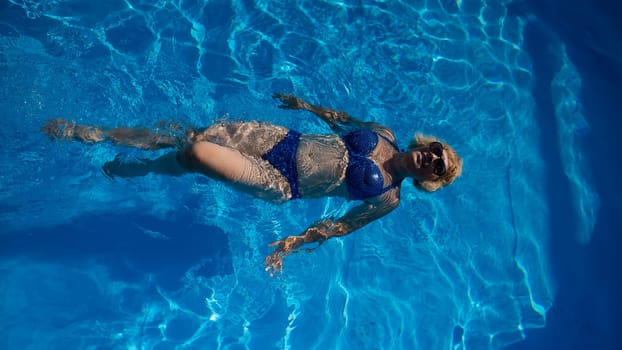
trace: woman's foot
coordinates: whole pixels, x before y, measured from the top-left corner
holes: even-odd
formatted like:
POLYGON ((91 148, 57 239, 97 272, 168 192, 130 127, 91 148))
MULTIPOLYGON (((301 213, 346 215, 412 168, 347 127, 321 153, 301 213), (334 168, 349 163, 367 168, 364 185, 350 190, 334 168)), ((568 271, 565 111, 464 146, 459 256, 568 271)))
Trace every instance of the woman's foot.
POLYGON ((123 154, 119 154, 111 161, 105 162, 102 168, 103 174, 110 179, 114 179, 116 177, 129 178, 127 177, 146 176, 150 171, 148 161, 147 159, 131 158, 123 154))
POLYGON ((70 122, 61 118, 56 118, 54 119, 49 119, 46 123, 42 130, 51 140, 75 140, 87 143, 94 143, 103 141, 105 139, 105 135, 104 131, 96 127, 79 125, 74 122, 70 122))

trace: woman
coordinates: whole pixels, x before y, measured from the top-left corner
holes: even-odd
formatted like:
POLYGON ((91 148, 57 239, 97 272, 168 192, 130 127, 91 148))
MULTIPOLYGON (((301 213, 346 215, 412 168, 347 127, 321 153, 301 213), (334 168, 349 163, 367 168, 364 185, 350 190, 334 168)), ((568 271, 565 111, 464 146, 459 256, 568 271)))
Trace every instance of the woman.
POLYGON ((452 148, 431 137, 417 135, 407 150, 400 153, 391 129, 377 123, 360 121, 345 113, 310 104, 290 94, 275 93, 273 97, 281 101, 280 108, 309 110, 327 123, 336 134, 301 134, 283 127, 259 122, 231 122, 216 124, 204 129, 189 128, 179 136, 180 128, 174 126, 166 133, 136 128, 118 128, 108 129, 73 124, 61 119, 49 120, 43 131, 53 139, 71 139, 91 143, 109 140, 117 144, 151 150, 166 148, 180 149, 156 159, 129 163, 116 159, 103 165, 104 172, 109 176, 129 177, 146 175, 150 172, 177 176, 190 172, 197 172, 226 182, 243 191, 273 202, 283 202, 291 199, 336 196, 363 201, 338 220, 330 219, 318 222, 297 236, 288 236, 269 245, 277 248, 263 261, 270 274, 282 270, 283 258, 305 244, 315 242, 322 243, 331 237, 344 236, 385 215, 398 206, 400 197, 400 184, 404 178, 413 178, 416 188, 431 192, 451 183, 461 174, 462 160, 452 148))

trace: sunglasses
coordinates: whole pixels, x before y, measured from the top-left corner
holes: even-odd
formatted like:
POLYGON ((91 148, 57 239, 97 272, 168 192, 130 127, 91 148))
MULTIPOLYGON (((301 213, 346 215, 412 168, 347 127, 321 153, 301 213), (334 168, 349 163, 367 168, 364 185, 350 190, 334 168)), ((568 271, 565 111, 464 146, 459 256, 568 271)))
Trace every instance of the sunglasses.
POLYGON ((429 152, 425 152, 424 155, 423 162, 422 166, 425 168, 429 167, 432 163, 432 154, 436 155, 438 158, 433 165, 433 173, 438 176, 442 176, 446 174, 446 166, 444 160, 442 159, 443 151, 443 145, 439 142, 433 142, 428 145, 429 152))

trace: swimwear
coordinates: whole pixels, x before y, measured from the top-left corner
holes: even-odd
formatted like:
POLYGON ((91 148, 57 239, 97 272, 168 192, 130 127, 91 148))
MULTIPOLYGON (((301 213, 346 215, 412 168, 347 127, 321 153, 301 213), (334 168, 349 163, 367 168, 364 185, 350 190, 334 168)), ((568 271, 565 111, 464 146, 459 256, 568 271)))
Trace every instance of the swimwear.
MULTIPOLYGON (((380 195, 396 187, 400 183, 395 183, 383 188, 384 180, 380 170, 373 161, 367 158, 377 145, 380 136, 392 145, 399 152, 397 145, 386 137, 367 129, 358 129, 347 134, 343 138, 349 157, 346 173, 346 182, 348 191, 352 199, 361 200, 380 195)), ((297 175, 297 159, 296 155, 301 133, 290 129, 285 137, 268 152, 261 157, 266 160, 286 178, 291 188, 291 199, 301 198, 298 186, 297 175)))
POLYGON ((349 154, 349 160, 346 171, 346 181, 348 191, 353 199, 361 200, 380 195, 398 186, 399 182, 383 187, 384 181, 382 173, 378 167, 372 160, 366 157, 375 149, 380 136, 388 142, 397 150, 399 150, 396 144, 386 137, 378 134, 368 129, 360 129, 351 132, 344 136, 343 139, 349 154))
POLYGON ((301 134, 293 130, 289 130, 285 137, 278 143, 267 153, 262 156, 262 159, 266 160, 284 176, 290 185, 291 191, 291 199, 301 198, 298 188, 297 175, 297 159, 296 154, 301 134))

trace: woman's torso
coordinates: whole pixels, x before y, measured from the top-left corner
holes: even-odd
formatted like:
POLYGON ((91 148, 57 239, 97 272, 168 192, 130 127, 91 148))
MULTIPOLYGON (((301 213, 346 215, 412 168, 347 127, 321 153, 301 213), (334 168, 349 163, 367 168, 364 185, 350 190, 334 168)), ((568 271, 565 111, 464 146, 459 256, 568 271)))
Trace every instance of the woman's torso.
POLYGON ((364 199, 379 195, 392 187, 393 181, 391 175, 383 166, 384 162, 393 156, 397 151, 391 143, 383 137, 379 137, 371 131, 365 130, 358 135, 341 137, 337 135, 302 134, 297 151, 297 166, 299 191, 302 197, 340 196, 352 199, 364 199), (356 140, 364 146, 357 145, 356 140))
POLYGON ((298 187, 302 197, 343 196, 348 196, 343 185, 348 161, 348 154, 344 143, 338 135, 308 134, 303 134, 300 139, 296 153, 297 161, 298 187))

